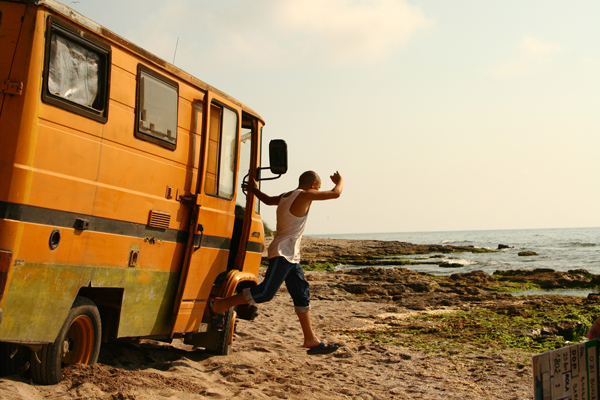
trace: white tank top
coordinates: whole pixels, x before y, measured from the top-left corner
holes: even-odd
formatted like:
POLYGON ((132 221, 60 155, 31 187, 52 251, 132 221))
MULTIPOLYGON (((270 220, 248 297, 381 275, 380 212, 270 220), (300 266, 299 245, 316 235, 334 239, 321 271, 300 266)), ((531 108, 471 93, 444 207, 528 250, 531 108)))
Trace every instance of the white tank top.
POLYGON ((296 198, 303 190, 297 189, 286 197, 283 195, 280 200, 277 209, 277 218, 276 235, 268 250, 268 258, 272 258, 282 256, 291 263, 300 263, 300 247, 302 235, 305 228, 308 214, 303 217, 297 217, 290 212, 290 208, 296 198))

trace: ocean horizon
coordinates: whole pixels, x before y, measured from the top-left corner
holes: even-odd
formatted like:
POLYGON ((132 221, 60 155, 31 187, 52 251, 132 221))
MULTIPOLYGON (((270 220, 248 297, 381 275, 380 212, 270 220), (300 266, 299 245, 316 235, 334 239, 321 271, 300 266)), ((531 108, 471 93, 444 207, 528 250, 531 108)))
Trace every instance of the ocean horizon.
MULTIPOLYGON (((410 265, 411 270, 438 275, 449 275, 454 273, 481 270, 491 274, 497 270, 530 270, 542 268, 558 271, 566 271, 578 269, 584 269, 594 274, 600 274, 600 227, 580 228, 507 229, 495 230, 436 231, 428 232, 395 232, 339 234, 307 234, 306 236, 318 238, 370 240, 399 241, 417 244, 434 244, 468 246, 498 251, 486 253, 466 253, 442 254, 447 262, 457 266, 452 268, 443 268, 436 265, 410 265), (538 256, 519 256, 518 253, 525 251, 535 252, 538 256), (508 248, 498 249, 499 245, 509 246, 508 248)), ((423 257, 414 255, 400 257, 407 259, 423 257)), ((346 268, 340 264, 339 269, 346 268)))

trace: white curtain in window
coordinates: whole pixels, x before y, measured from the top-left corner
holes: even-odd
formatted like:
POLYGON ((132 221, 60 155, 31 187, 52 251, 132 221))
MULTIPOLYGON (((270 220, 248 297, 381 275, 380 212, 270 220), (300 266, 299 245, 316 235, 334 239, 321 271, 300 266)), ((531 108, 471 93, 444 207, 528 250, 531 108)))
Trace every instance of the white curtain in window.
POLYGON ((81 105, 92 107, 98 93, 98 74, 99 56, 95 53, 71 41, 64 37, 53 33, 51 40, 48 81, 48 89, 50 93, 61 97, 81 105))

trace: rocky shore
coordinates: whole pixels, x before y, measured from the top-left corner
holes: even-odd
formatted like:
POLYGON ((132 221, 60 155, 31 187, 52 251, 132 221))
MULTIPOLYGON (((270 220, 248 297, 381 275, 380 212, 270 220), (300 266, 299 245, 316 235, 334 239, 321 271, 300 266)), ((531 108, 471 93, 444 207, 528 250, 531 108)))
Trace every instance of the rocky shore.
POLYGON ((340 271, 307 271, 306 275, 311 284, 313 326, 323 340, 341 345, 339 352, 325 356, 308 356, 301 344, 302 337, 292 303, 283 287, 273 301, 261 305, 255 321, 239 321, 234 338, 233 352, 230 356, 216 357, 177 341, 167 344, 145 340, 138 346, 122 344, 104 344, 96 366, 73 365, 66 368, 64 381, 55 386, 37 386, 18 376, 0 378, 0 398, 9 400, 24 399, 306 399, 499 399, 504 400, 531 399, 531 355, 581 339, 591 322, 600 314, 599 295, 591 294, 586 297, 549 295, 513 296, 510 291, 537 288, 552 289, 583 288, 593 291, 600 282, 600 277, 583 270, 560 272, 548 270, 455 273, 448 276, 436 276, 415 272, 405 267, 377 268, 393 255, 447 253, 479 250, 471 247, 426 245, 364 240, 339 240, 304 238, 303 257, 307 269, 314 265, 348 263, 372 265, 364 268, 340 271))

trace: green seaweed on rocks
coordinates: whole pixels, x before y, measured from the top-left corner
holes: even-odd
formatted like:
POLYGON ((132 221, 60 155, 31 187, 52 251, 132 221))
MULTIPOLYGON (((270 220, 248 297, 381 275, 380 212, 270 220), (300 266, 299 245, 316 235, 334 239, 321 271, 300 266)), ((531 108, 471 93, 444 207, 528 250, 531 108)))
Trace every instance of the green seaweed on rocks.
POLYGON ((329 262, 313 262, 311 263, 301 263, 303 270, 308 271, 334 271, 337 264, 329 262))
POLYGON ((506 293, 511 293, 527 291, 532 290, 540 290, 542 289, 540 285, 536 283, 530 282, 518 282, 520 281, 508 282, 497 281, 495 282, 481 287, 486 290, 491 292, 506 293))
POLYGON ((347 330, 343 332, 363 342, 373 342, 390 344, 433 353, 445 352, 449 349, 465 353, 483 349, 518 349, 533 353, 539 353, 566 346, 570 343, 584 341, 584 336, 594 320, 600 315, 600 306, 580 306, 569 304, 562 305, 541 303, 531 307, 513 307, 502 310, 459 311, 440 314, 424 314, 400 320, 384 321, 388 322, 385 327, 359 331, 347 330))

